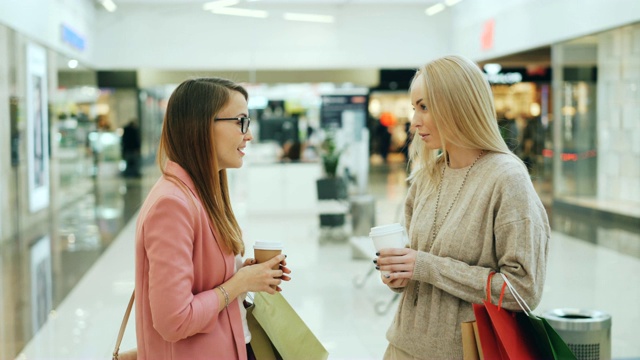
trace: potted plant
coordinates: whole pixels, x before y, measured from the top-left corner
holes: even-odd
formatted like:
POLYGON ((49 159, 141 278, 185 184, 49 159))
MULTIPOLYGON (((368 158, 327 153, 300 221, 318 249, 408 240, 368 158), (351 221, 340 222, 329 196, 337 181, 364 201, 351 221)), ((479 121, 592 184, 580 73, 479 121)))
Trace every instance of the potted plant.
MULTIPOLYGON (((341 154, 343 150, 338 148, 336 143, 334 131, 329 131, 321 145, 321 158, 325 174, 325 177, 317 180, 318 200, 347 200, 347 185, 345 181, 342 177, 337 176, 337 170, 341 154)), ((345 221, 345 213, 338 213, 336 214, 321 214, 320 217, 321 226, 329 226, 333 227, 343 225, 345 221)))
POLYGON ((328 132, 327 136, 320 146, 322 151, 321 156, 325 173, 328 178, 335 178, 340 157, 342 150, 338 149, 335 140, 335 132, 328 132))

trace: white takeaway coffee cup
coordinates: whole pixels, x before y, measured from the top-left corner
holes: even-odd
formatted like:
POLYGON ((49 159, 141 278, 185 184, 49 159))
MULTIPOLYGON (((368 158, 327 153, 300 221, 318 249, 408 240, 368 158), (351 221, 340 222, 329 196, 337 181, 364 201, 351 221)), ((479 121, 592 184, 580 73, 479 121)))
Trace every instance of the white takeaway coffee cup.
MULTIPOLYGON (((374 227, 371 230, 369 236, 372 240, 377 251, 388 248, 404 248, 407 243, 408 236, 407 236, 405 228, 399 223, 390 224, 374 227)), ((382 271, 383 275, 389 273, 388 271, 382 271)))

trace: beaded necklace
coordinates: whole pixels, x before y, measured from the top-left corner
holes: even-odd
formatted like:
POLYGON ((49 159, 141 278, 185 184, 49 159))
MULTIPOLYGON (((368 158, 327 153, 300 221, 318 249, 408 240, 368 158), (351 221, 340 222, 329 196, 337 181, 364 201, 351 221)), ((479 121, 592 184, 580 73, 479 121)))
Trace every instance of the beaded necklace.
MULTIPOLYGON (((444 180, 445 172, 447 165, 443 164, 442 174, 438 189, 436 201, 434 218, 432 224, 431 241, 428 248, 427 248, 426 252, 430 252, 435 242, 436 237, 440 230, 457 199, 460 193, 466 182, 468 176, 471 170, 484 153, 484 150, 482 150, 478 156, 467 170, 465 174, 462 182, 452 202, 446 212, 439 226, 437 226, 437 222, 439 206, 439 201, 444 180)), ((414 306, 418 305, 417 304, 418 297, 420 286, 420 282, 417 282, 414 292, 414 306)))

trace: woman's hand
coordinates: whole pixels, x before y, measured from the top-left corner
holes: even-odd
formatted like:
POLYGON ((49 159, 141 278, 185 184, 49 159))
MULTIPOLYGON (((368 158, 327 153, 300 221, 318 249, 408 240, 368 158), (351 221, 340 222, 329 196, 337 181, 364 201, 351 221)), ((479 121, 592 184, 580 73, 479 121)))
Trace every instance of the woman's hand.
POLYGON ((255 264, 255 259, 246 259, 243 265, 234 276, 243 286, 245 291, 258 292, 266 292, 273 295, 276 291, 281 291, 279 284, 283 281, 289 281, 290 277, 284 274, 288 274, 292 272, 286 267, 285 255, 281 254, 261 264, 255 264), (280 268, 276 270, 271 270, 278 265, 280 268))
MULTIPOLYGON (((291 270, 287 267, 286 266, 286 259, 284 260, 280 261, 280 269, 282 270, 283 274, 281 278, 282 281, 290 281, 291 279, 291 277, 284 274, 290 274, 291 272, 291 270)), ((279 287, 277 287, 277 291, 281 291, 283 290, 279 287)), ((285 254, 285 259, 286 257, 286 255, 285 254)))
POLYGON ((403 279, 405 278, 399 279, 392 279, 391 276, 393 274, 388 274, 384 275, 381 275, 382 282, 391 288, 402 288, 406 287, 409 281, 409 279, 403 279))
POLYGON ((413 275, 417 251, 410 248, 391 248, 387 249, 382 249, 377 253, 378 257, 374 261, 378 270, 391 272, 390 273, 382 276, 383 283, 393 288, 398 288, 405 287, 413 275))
MULTIPOLYGON (((286 260, 284 260, 280 262, 280 268, 283 272, 285 274, 290 274, 291 270, 290 269, 286 267, 286 260)), ((255 259, 251 258, 247 258, 243 263, 243 267, 256 264, 255 259)), ((291 277, 284 275, 282 277, 283 282, 284 281, 290 281, 291 277)), ((285 257, 286 259, 286 254, 285 257)))

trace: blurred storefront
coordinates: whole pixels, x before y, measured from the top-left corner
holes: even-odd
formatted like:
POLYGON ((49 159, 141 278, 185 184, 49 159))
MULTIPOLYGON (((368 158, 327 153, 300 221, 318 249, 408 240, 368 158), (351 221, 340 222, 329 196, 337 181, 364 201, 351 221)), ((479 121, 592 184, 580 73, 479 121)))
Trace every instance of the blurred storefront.
POLYGON ((551 206, 553 194, 552 183, 552 131, 553 109, 551 80, 552 74, 550 65, 551 51, 549 47, 541 48, 485 62, 480 64, 491 87, 493 92, 498 121, 502 135, 510 149, 523 160, 527 166, 533 183, 542 200, 547 206, 551 206))
POLYGON ((373 164, 379 164, 391 162, 407 162, 408 146, 411 139, 410 124, 413 112, 409 91, 411 81, 415 73, 415 69, 380 69, 379 85, 370 89, 369 114, 369 129, 371 133, 371 160, 373 164))
POLYGON ((637 232, 640 227, 640 49, 640 24, 635 24, 557 44, 552 46, 554 102, 559 105, 554 108, 554 117, 559 120, 553 124, 554 162, 554 207, 572 212, 573 218, 568 216, 563 219, 561 225, 572 231, 586 235, 595 243, 610 244, 611 230, 626 232, 625 241, 609 245, 623 251, 638 253, 638 239, 637 232), (598 221, 606 223, 604 227, 595 229, 593 224, 598 221), (581 227, 574 222, 575 218, 585 219, 581 227))
POLYGON ((541 198, 551 213, 555 228, 590 241, 637 254, 637 231, 640 226, 640 103, 640 52, 637 47, 640 31, 639 23, 508 56, 489 60, 481 63, 492 86, 500 125, 505 139, 513 150, 529 167, 531 178, 541 198), (612 232, 624 232, 627 236, 615 236, 625 241, 610 241, 612 232))

